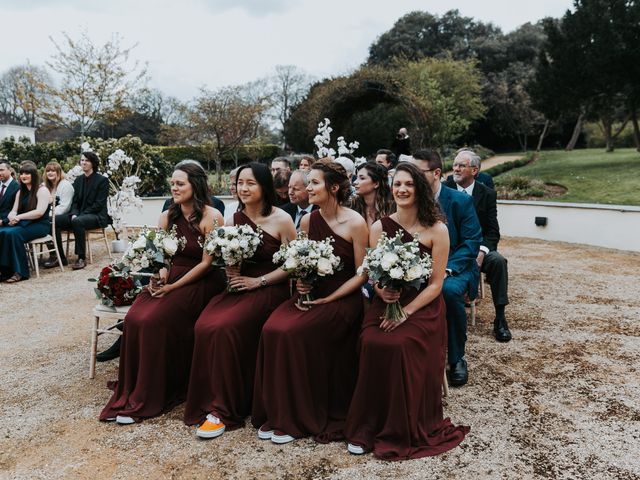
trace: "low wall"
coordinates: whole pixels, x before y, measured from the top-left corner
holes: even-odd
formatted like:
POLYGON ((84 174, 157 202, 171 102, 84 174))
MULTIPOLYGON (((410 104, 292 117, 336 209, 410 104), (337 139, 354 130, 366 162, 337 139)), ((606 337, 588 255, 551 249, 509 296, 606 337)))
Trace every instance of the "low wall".
MULTIPOLYGON (((498 205, 498 215, 502 236, 523 237, 583 244, 640 252, 640 207, 546 202, 499 200, 498 205), (535 217, 547 217, 547 226, 535 226, 535 217)), ((166 197, 143 198, 143 209, 125 214, 125 221, 131 225, 156 225, 166 197)), ((227 203, 233 198, 226 196, 220 198, 227 203)))

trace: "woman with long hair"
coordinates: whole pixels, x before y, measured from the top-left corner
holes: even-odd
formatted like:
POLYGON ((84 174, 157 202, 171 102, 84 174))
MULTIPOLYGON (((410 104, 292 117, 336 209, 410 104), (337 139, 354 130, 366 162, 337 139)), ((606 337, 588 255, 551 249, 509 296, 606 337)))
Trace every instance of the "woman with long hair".
POLYGON ((359 369, 358 380, 348 414, 345 430, 349 452, 357 454, 373 451, 375 456, 384 460, 398 460, 437 455, 453 448, 461 442, 468 431, 468 427, 452 425, 449 419, 443 419, 442 400, 442 386, 447 340, 447 330, 444 301, 441 293, 449 249, 448 231, 429 185, 421 171, 410 163, 399 163, 393 179, 392 190, 397 209, 395 213, 374 223, 371 228, 370 243, 375 246, 384 231, 390 238, 401 232, 404 243, 417 237, 421 252, 431 254, 433 274, 419 290, 409 289, 400 291, 375 285, 376 296, 364 319, 359 342, 359 369), (399 301, 406 315, 406 320, 393 321, 382 318, 386 304, 399 301))
POLYGON ((238 168, 236 184, 239 208, 228 225, 250 225, 255 231, 259 226, 262 231, 262 241, 252 258, 238 266, 226 267, 229 284, 236 292, 225 291, 212 299, 197 320, 195 327, 195 345, 185 412, 185 422, 190 425, 197 424, 196 435, 201 438, 213 438, 222 434, 225 430, 237 428, 244 424, 244 419, 250 414, 255 370, 255 362, 262 326, 272 312, 289 297, 287 274, 273 263, 272 258, 282 244, 295 238, 296 232, 290 215, 274 206, 275 194, 272 177, 268 167, 258 163, 251 163, 238 168))
POLYGON ((219 211, 210 206, 210 198, 206 172, 199 165, 188 163, 176 167, 171 177, 171 191, 173 203, 169 209, 161 214, 158 224, 160 229, 169 230, 176 225, 178 235, 186 239, 186 245, 173 257, 170 269, 162 271, 158 282, 153 282, 136 299, 125 318, 118 378, 113 395, 101 413, 100 420, 128 424, 161 414, 184 400, 186 394, 193 350, 194 326, 196 320, 213 295, 224 289, 225 283, 222 271, 211 266, 212 259, 203 249, 204 238, 214 227, 215 222, 222 223, 223 217, 219 211))
POLYGON ((381 218, 390 215, 395 210, 388 181, 388 175, 387 171, 383 166, 373 162, 367 162, 358 166, 356 170, 356 179, 354 183, 356 197, 352 204, 352 208, 363 216, 369 226, 381 218))
POLYGON ((55 207, 55 214, 65 214, 70 210, 73 198, 74 192, 73 186, 65 177, 60 164, 55 161, 50 161, 45 167, 44 185, 49 190, 51 197, 51 202, 55 207))
POLYGON ((355 381, 356 365, 355 344, 360 326, 362 303, 359 291, 364 279, 356 274, 357 267, 361 265, 367 245, 368 230, 364 219, 357 213, 342 205, 350 198, 351 186, 343 168, 329 159, 323 159, 314 163, 308 177, 309 202, 318 206, 317 210, 301 218, 301 231, 306 232, 311 240, 333 239, 334 254, 342 259, 343 268, 312 287, 301 280, 297 282, 298 293, 305 294, 312 290, 316 299, 299 308, 297 296, 279 306, 269 318, 263 328, 257 359, 252 415, 252 422, 259 430, 258 437, 282 444, 307 436, 314 436, 319 441, 324 442, 342 438, 342 429, 355 381))
POLYGON ((9 224, 0 228, 0 270, 2 274, 1 278, 7 283, 14 283, 28 279, 30 274, 28 260, 24 244, 30 241, 46 236, 50 232, 49 205, 49 192, 44 186, 40 186, 40 177, 36 164, 31 161, 25 161, 20 164, 19 175, 20 188, 16 195, 13 207, 8 216, 9 224))

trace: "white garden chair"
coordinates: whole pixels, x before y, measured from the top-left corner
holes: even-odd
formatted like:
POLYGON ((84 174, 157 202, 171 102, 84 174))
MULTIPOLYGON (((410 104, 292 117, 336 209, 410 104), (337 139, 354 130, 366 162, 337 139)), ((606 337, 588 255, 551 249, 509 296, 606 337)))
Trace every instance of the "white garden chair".
MULTIPOLYGON (((38 257, 46 254, 50 254, 55 252, 59 266, 62 272, 64 272, 64 268, 61 260, 60 253, 56 240, 55 229, 55 204, 53 204, 51 212, 51 233, 43 237, 28 242, 25 246, 29 255, 30 261, 36 273, 36 277, 39 278, 39 270, 38 257), (48 246, 53 243, 53 248, 48 246)), ((55 198, 55 194, 54 192, 53 198, 55 198)))

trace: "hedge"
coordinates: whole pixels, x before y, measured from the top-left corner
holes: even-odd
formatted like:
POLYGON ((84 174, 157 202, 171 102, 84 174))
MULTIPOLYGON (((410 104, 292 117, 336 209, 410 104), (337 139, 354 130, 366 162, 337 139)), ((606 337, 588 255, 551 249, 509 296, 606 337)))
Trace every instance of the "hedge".
POLYGON ((523 158, 516 160, 499 164, 495 166, 483 171, 494 177, 511 170, 517 168, 522 167, 528 164, 534 160, 538 156, 530 151, 523 158))
MULTIPOLYGON (((210 165, 210 169, 214 169, 213 161, 207 153, 206 149, 200 145, 189 145, 185 146, 172 146, 160 147, 166 161, 173 165, 184 159, 191 159, 200 161, 205 166, 210 165)), ((281 154, 281 148, 277 145, 267 144, 261 145, 248 145, 240 146, 237 151, 238 165, 252 161, 267 162, 281 154)), ((235 167, 235 160, 231 154, 225 154, 222 159, 222 168, 227 170, 235 167)))

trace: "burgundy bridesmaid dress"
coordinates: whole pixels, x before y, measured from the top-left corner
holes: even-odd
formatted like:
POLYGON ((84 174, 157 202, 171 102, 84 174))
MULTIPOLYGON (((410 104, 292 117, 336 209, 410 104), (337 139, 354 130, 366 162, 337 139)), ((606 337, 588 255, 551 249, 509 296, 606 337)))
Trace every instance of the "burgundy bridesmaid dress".
MULTIPOLYGON (((445 366, 447 338, 445 307, 441 294, 429 304, 413 314, 393 331, 387 333, 379 328, 386 304, 379 297, 375 297, 364 319, 359 341, 359 370, 358 379, 346 422, 345 435, 349 442, 363 447, 365 451, 372 451, 376 457, 385 460, 404 460, 436 455, 452 449, 462 442, 469 428, 464 426, 454 426, 449 419, 443 419, 442 396, 443 371, 445 366)), ((392 237, 402 230, 404 242, 412 241, 412 236, 388 216, 381 220, 383 231, 392 237)), ((403 306, 411 302, 420 292, 414 289, 408 289, 402 292, 400 301, 403 306)), ((426 247, 420 245, 421 251, 430 253, 426 247)))
MULTIPOLYGON (((335 301, 314 307, 306 312, 295 308, 297 296, 279 306, 268 319, 263 328, 257 359, 252 418, 253 425, 259 427, 265 424, 272 429, 283 432, 296 438, 314 435, 317 441, 326 442, 343 438, 343 427, 355 383, 357 369, 356 344, 362 316, 362 302, 360 290, 356 289, 353 293, 335 301)), ((315 298, 326 297, 355 274, 354 254, 352 244, 334 233, 317 210, 310 213, 309 239, 322 240, 330 236, 334 238, 334 253, 342 258, 343 268, 332 276, 325 279, 312 290, 315 298)))
MULTIPOLYGON (((145 290, 138 296, 125 317, 119 368, 118 381, 113 384, 114 393, 100 415, 100 420, 106 420, 117 415, 129 416, 137 420, 157 416, 185 400, 193 350, 194 325, 198 317, 213 295, 217 294, 226 287, 223 270, 211 268, 209 272, 199 280, 179 288, 160 298, 154 298, 145 290)), ((187 238, 186 246, 175 255, 169 274, 168 283, 174 283, 201 261, 203 252, 203 236, 190 225, 184 217, 180 216, 176 223, 178 235, 187 238)))
MULTIPOLYGON (((197 320, 195 328, 195 345, 185 411, 185 424, 200 424, 210 412, 223 422, 227 430, 242 426, 251 409, 256 359, 261 330, 269 315, 290 296, 288 281, 243 293, 222 293, 213 298, 197 320)), ((242 263, 241 275, 259 277, 273 271, 276 267, 272 260, 274 253, 280 248, 281 242, 263 230, 262 242, 251 260, 242 263)), ((256 225, 241 211, 234 214, 234 224, 239 225, 247 224, 256 229, 256 225)))

